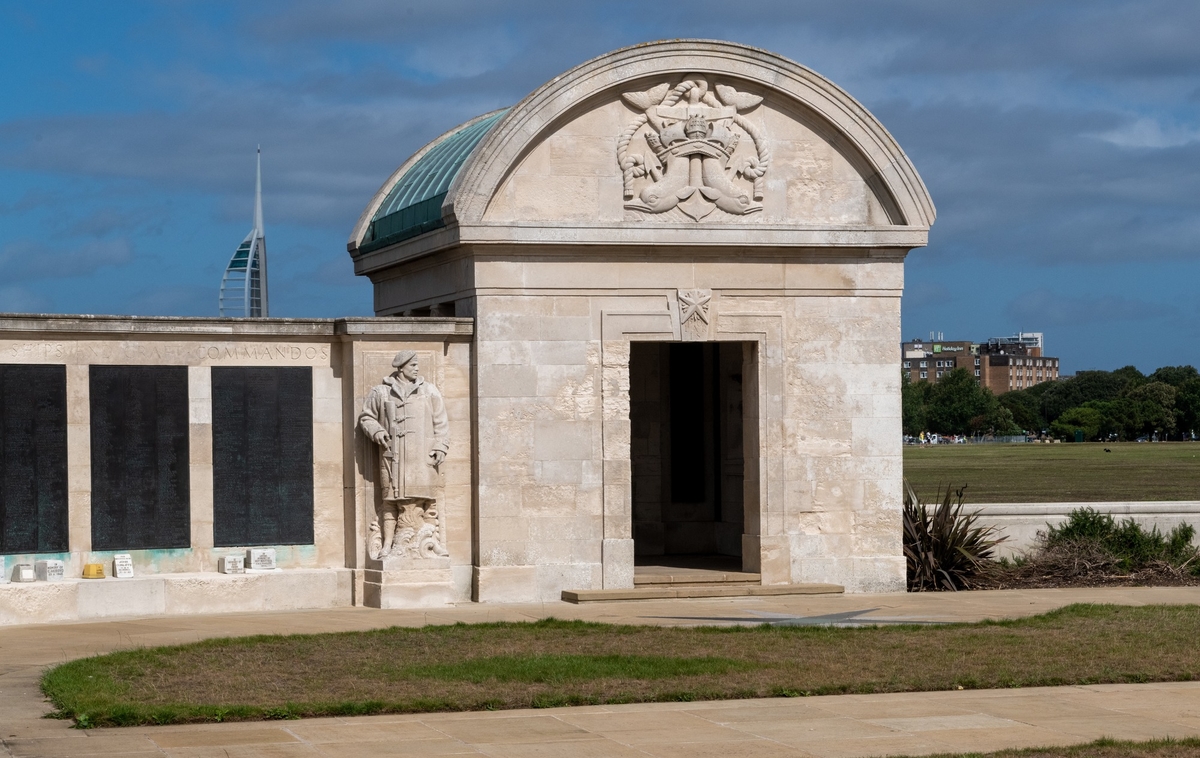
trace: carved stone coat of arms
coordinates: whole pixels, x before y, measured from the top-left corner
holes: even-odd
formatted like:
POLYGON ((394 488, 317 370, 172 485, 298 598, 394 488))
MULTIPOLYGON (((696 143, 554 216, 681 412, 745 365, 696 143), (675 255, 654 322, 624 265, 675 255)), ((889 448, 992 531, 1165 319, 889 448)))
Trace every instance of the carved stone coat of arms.
POLYGON ((705 79, 693 75, 678 84, 663 83, 646 91, 623 93, 623 100, 640 113, 619 136, 617 156, 623 175, 625 209, 650 214, 662 214, 677 208, 694 221, 699 221, 717 210, 740 217, 762 210, 764 178, 770 162, 770 152, 760 128, 742 114, 759 106, 763 98, 719 83, 712 92, 705 79))

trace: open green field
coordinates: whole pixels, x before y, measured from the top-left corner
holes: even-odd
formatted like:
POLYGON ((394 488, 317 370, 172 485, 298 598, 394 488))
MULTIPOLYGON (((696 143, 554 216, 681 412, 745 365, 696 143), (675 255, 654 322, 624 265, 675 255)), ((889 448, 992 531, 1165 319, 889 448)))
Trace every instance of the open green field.
POLYGON ((966 444, 904 447, 904 475, 922 499, 933 499, 938 491, 950 485, 956 488, 966 484, 966 503, 1006 503, 1200 500, 1200 442, 1158 443, 966 444))
POLYGON ((672 628, 557 621, 394 628, 362 632, 218 639, 178 646, 126 651, 68 662, 45 673, 42 688, 62 715, 85 727, 435 711, 473 710, 633 702, 706 700, 757 697, 1192 680, 1200 678, 1200 651, 1195 644, 1200 606, 1111 606, 1075 605, 1041 616, 1011 621, 945 625, 848 628, 772 625, 749 627, 672 628))

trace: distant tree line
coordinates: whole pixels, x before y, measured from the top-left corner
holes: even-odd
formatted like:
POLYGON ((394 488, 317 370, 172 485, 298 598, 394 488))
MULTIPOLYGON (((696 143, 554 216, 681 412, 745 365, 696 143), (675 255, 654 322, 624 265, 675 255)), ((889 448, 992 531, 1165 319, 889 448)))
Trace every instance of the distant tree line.
POLYGON ((1189 439, 1200 430, 1200 371, 1189 365, 1161 367, 1147 377, 1131 365, 1114 371, 1083 371, 1068 379, 1042 383, 1025 390, 1014 390, 996 397, 963 368, 947 372, 935 383, 908 381, 906 376, 902 387, 904 434, 916 435, 923 431, 945 434, 1047 434, 1072 441, 1078 429, 1086 440, 1131 440, 1154 436, 1160 439, 1189 439))
POLYGON ((906 373, 902 375, 902 408, 904 433, 915 436, 923 432, 933 432, 945 435, 968 435, 987 434, 1000 435, 1021 434, 1022 430, 1017 424, 1012 413, 989 389, 982 387, 968 370, 959 368, 946 373, 935 382, 911 382, 906 373))

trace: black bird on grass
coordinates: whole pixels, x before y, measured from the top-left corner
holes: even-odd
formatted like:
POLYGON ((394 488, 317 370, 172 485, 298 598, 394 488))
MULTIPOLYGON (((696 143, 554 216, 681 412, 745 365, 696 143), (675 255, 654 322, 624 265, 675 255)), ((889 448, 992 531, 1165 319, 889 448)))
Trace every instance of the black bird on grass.
POLYGON ((1113 452, 1110 450, 1112 449, 1107 448, 1104 448, 1104 452, 1109 453, 1113 452))

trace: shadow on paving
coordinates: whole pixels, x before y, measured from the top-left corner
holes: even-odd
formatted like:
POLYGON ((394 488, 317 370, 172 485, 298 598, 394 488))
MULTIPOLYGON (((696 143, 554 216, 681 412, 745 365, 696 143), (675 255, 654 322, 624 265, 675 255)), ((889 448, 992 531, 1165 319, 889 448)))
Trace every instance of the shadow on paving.
POLYGON ((753 620, 741 617, 707 616, 686 616, 652 617, 667 620, 690 620, 700 622, 715 622, 727 625, 811 626, 840 627, 864 627, 890 625, 940 625, 954 622, 901 618, 873 617, 863 618, 864 615, 880 610, 878 607, 862 610, 811 616, 797 616, 766 611, 746 610, 758 618, 753 620))

